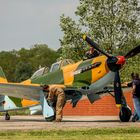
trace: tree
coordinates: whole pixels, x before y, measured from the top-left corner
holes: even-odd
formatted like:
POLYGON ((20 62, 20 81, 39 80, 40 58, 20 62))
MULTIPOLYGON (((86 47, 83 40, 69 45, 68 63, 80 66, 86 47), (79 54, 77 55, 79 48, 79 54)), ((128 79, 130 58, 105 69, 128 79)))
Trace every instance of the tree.
POLYGON ((79 59, 83 57, 84 50, 83 45, 81 42, 81 35, 82 37, 81 28, 76 24, 77 23, 70 18, 71 17, 65 17, 63 14, 60 18, 60 23, 61 29, 64 33, 63 39, 60 39, 60 41, 62 48, 62 57, 65 58, 71 58, 75 60, 79 59))
MULTIPOLYGON (((79 16, 79 20, 76 22, 69 17, 61 16, 60 21, 60 26, 64 34, 63 38, 61 40, 61 44, 63 49, 62 54, 66 56, 64 57, 69 57, 69 53, 73 51, 75 52, 75 47, 77 52, 81 50, 81 45, 85 46, 84 42, 80 42, 80 38, 82 37, 82 32, 88 34, 91 38, 92 36, 93 40, 99 44, 101 48, 109 53, 117 55, 117 54, 122 55, 123 55, 138 44, 139 40, 140 25, 140 21, 139 17, 140 13, 139 1, 137 0, 79 0, 80 2, 79 6, 77 8, 76 13, 75 11, 76 16, 79 16), (73 38, 78 42, 76 44, 73 38), (77 46, 80 46, 78 49, 77 50, 77 46)), ((128 61, 132 63, 136 62, 138 68, 138 59, 135 59, 128 61)), ((126 76, 126 73, 124 73, 124 76, 126 76)), ((76 58, 79 59, 79 57, 76 58)))
POLYGON ((140 8, 138 4, 138 0, 88 0, 80 0, 80 6, 78 6, 76 13, 76 15, 80 16, 80 20, 79 21, 82 26, 86 27, 87 31, 90 36, 94 36, 95 40, 106 50, 110 53, 114 53, 119 50, 123 51, 123 52, 127 50, 127 48, 131 48, 135 46, 138 38, 139 38, 140 24, 139 16, 140 12, 140 8))
POLYGON ((20 62, 16 65, 15 70, 15 81, 20 82, 21 82, 30 78, 33 72, 33 69, 31 63, 27 62, 20 62))
POLYGON ((6 76, 9 81, 14 81, 14 77, 15 65, 16 65, 18 61, 17 57, 15 53, 12 52, 14 51, 5 52, 7 51, 3 51, 1 52, 0 53, 0 58, 1 62, 0 60, 0 65, 3 69, 4 72, 6 76))
MULTIPOLYGON (((140 8, 138 5, 138 0, 84 0, 80 0, 80 4, 77 8, 77 10, 75 13, 79 18, 78 23, 77 23, 69 17, 65 17, 64 15, 61 16, 60 21, 60 26, 64 34, 63 38, 61 40, 61 44, 63 48, 63 50, 74 48, 73 51, 78 46, 82 46, 80 41, 79 41, 82 35, 82 31, 85 32, 92 37, 93 37, 96 42, 100 44, 100 46, 108 52, 111 53, 122 52, 123 55, 124 51, 128 50, 136 45, 138 37, 139 37, 140 25, 139 15, 140 13, 140 8)), ((80 47, 79 50, 80 52, 80 47)))
POLYGON ((37 44, 35 45, 31 48, 29 52, 29 56, 30 56, 29 60, 32 64, 35 71, 37 68, 38 70, 39 66, 45 67, 44 66, 50 67, 52 63, 54 63, 59 56, 59 54, 55 53, 57 52, 49 48, 48 47, 46 44, 37 44))

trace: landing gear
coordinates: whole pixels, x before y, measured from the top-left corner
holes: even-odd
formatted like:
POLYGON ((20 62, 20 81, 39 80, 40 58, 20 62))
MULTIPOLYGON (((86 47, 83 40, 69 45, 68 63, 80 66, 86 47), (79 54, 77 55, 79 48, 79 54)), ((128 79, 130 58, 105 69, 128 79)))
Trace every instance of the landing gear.
POLYGON ((47 122, 51 122, 55 120, 56 116, 55 110, 53 106, 52 108, 54 112, 54 115, 49 117, 45 117, 45 119, 47 122))
POLYGON ((55 116, 50 116, 52 117, 50 117, 44 119, 48 122, 51 122, 55 120, 55 116))
POLYGON ((122 106, 120 110, 119 117, 122 123, 123 122, 128 122, 129 121, 132 114, 131 109, 127 106, 122 106))
POLYGON ((10 116, 8 112, 6 112, 5 116, 5 120, 10 120, 10 116))

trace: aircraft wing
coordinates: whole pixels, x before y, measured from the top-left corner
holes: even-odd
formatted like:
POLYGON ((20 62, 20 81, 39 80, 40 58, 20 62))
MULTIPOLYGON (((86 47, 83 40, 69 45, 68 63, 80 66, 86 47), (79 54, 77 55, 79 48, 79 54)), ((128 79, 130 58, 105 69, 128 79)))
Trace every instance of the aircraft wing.
POLYGON ((8 109, 9 108, 4 109, 6 108, 0 109, 0 112, 13 111, 25 109, 27 109, 33 106, 29 106, 27 107, 19 107, 8 109))
POLYGON ((0 83, 0 95, 5 95, 14 97, 18 98, 22 98, 26 99, 39 101, 40 99, 40 93, 43 89, 40 85, 34 84, 27 85, 23 84, 13 83, 0 83))
MULTIPOLYGON (((29 84, 29 85, 18 83, 0 83, 0 95, 5 95, 13 97, 26 99, 31 100, 40 101, 40 97, 42 90, 43 92, 43 87, 42 87, 38 84, 29 84)), ((100 99, 100 95, 104 94, 102 93, 106 93, 109 91, 107 90, 101 92, 93 93, 92 94, 92 90, 79 89, 71 88, 66 88, 64 89, 66 96, 66 101, 71 100, 71 104, 72 102, 73 106, 76 106, 77 102, 81 99, 83 95, 86 95, 91 103, 92 103, 97 100, 100 99)))

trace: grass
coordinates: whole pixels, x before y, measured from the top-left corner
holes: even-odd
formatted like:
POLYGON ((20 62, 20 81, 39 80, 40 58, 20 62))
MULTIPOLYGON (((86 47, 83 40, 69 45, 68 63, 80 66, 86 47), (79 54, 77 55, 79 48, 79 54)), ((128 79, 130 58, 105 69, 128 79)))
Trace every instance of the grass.
POLYGON ((92 139, 99 140, 139 140, 140 138, 140 128, 94 128, 92 129, 76 129, 60 130, 62 129, 56 130, 49 130, 25 131, 8 131, 0 132, 0 139, 9 140, 13 140, 17 139, 24 140, 45 140, 43 139, 50 140, 94 140, 92 139))
MULTIPOLYGON (((8 111, 11 116, 20 115, 29 115, 30 113, 29 109, 24 109, 20 110, 8 111)), ((0 112, 0 116, 3 116, 5 113, 4 112, 0 112)))

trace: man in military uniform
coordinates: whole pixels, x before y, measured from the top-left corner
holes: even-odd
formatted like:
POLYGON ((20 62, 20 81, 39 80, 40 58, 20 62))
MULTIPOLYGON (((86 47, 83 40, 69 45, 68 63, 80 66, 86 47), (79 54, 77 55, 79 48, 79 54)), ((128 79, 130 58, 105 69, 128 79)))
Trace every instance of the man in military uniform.
POLYGON ((47 100, 49 105, 53 106, 55 108, 56 114, 55 120, 56 122, 60 122, 62 121, 63 111, 62 113, 65 102, 65 94, 63 89, 59 87, 55 86, 49 87, 48 85, 48 95, 47 100))

